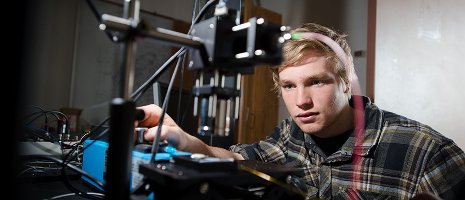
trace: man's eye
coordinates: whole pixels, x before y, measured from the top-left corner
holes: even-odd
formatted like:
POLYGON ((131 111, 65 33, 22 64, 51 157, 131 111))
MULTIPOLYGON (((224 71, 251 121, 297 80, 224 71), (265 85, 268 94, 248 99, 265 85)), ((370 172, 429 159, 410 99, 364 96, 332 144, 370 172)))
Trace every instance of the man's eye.
POLYGON ((310 83, 313 85, 320 86, 324 84, 324 82, 320 80, 315 80, 310 83))
POLYGON ((292 85, 283 85, 282 88, 287 91, 291 90, 293 87, 292 85))

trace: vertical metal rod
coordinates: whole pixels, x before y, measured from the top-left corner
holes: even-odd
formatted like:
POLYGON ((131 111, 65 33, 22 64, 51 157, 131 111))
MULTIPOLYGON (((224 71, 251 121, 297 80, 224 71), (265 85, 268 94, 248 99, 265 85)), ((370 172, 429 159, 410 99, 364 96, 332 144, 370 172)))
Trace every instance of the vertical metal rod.
MULTIPOLYGON (((237 120, 239 116, 239 97, 236 97, 235 103, 234 114, 234 119, 236 119, 237 120)), ((237 77, 235 80, 236 86, 236 90, 240 91, 241 89, 241 74, 239 73, 238 72, 237 77)))
MULTIPOLYGON (((200 98, 196 95, 195 94, 194 101, 193 116, 197 116, 198 108, 198 98, 200 98)), ((200 86, 199 79, 196 79, 195 83, 195 87, 198 88, 200 86)))
MULTIPOLYGON (((121 84, 122 84, 120 88, 122 89, 121 97, 129 100, 133 90, 134 85, 135 57, 137 47, 137 43, 135 41, 134 35, 129 35, 128 39, 122 46, 122 51, 121 49, 122 55, 120 56, 124 56, 124 60, 121 64, 122 72, 121 78, 122 76, 121 84)), ((140 4, 139 0, 124 0, 125 4, 125 13, 128 13, 125 17, 132 20, 132 24, 139 24, 139 14, 140 4)), ((131 34, 130 32, 126 34, 131 34)))
MULTIPOLYGON (((119 93, 120 98, 116 98, 112 101, 110 111, 110 122, 109 145, 107 153, 107 158, 105 180, 105 199, 119 199, 130 200, 130 177, 132 161, 132 147, 134 144, 134 129, 135 111, 136 107, 134 102, 130 98, 133 88, 134 79, 136 44, 135 39, 135 35, 131 35, 131 32, 127 32, 126 42, 121 45, 120 53, 121 82, 119 93)), ((140 0, 124 0, 124 17, 131 20, 133 25, 137 25, 139 21, 140 0)))

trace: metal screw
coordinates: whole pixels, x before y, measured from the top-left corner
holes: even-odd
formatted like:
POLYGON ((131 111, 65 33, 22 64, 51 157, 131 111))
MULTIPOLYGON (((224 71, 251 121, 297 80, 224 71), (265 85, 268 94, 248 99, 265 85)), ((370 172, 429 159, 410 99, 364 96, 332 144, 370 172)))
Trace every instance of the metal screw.
POLYGON ((201 184, 199 188, 199 192, 202 194, 206 194, 208 192, 209 188, 209 184, 208 183, 205 183, 201 184))

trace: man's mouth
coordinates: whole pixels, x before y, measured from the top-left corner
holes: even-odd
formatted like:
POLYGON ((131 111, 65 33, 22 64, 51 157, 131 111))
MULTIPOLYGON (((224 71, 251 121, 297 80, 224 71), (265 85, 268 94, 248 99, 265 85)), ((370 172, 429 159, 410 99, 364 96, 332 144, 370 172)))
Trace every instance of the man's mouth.
POLYGON ((317 112, 306 112, 304 113, 299 113, 296 117, 298 120, 304 123, 310 123, 315 122, 318 114, 317 112))

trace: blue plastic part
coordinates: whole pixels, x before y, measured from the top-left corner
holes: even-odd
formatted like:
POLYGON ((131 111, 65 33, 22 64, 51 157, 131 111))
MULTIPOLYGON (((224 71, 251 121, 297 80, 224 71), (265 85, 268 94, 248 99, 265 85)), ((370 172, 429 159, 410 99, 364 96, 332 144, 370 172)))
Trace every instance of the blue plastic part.
MULTIPOLYGON (((83 153, 83 159, 82 170, 86 172, 93 177, 98 180, 105 184, 105 176, 106 152, 108 147, 108 143, 103 141, 95 140, 85 140, 83 144, 85 149, 83 153)), ((151 153, 146 153, 138 151, 132 151, 132 159, 131 182, 131 189, 134 189, 139 182, 141 182, 143 177, 138 172, 138 165, 144 163, 149 163, 151 157, 151 153)), ((193 153, 187 152, 179 151, 172 146, 168 145, 168 146, 163 147, 161 152, 158 152, 155 156, 155 161, 168 161, 171 157, 176 156, 188 156, 193 153)), ((104 191, 104 188, 102 188, 86 177, 82 176, 82 179, 102 191, 104 191)))

